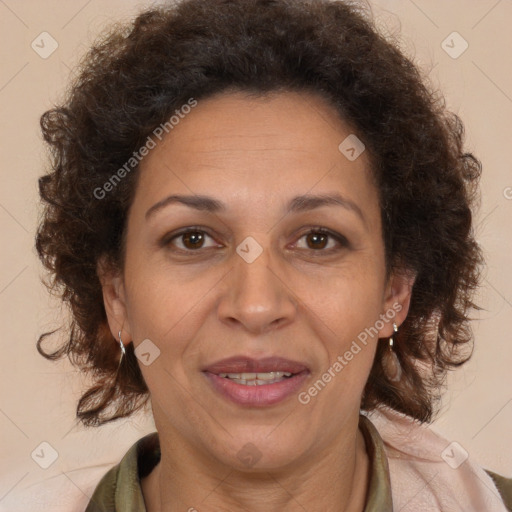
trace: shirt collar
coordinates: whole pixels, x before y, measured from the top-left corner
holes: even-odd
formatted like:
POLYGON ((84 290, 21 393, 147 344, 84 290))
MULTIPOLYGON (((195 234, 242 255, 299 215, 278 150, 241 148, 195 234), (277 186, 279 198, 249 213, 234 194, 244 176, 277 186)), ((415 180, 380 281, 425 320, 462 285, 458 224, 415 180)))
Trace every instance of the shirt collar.
MULTIPOLYGON (((113 504, 117 512, 147 512, 145 505, 140 480, 148 475, 160 460, 160 451, 158 433, 154 432, 142 438, 131 447, 118 465, 111 469, 102 479, 95 490, 88 507, 85 512, 96 512, 110 510, 113 504)), ((359 428, 363 434, 370 463, 370 469, 367 498, 367 502, 364 512, 393 512, 391 489, 388 464, 382 439, 375 427, 367 417, 361 414, 359 420, 359 428)))
POLYGON ((393 512, 392 497, 389 468, 383 441, 375 426, 367 417, 361 414, 359 420, 359 427, 364 437, 371 468, 370 471, 366 506, 363 512, 393 512))

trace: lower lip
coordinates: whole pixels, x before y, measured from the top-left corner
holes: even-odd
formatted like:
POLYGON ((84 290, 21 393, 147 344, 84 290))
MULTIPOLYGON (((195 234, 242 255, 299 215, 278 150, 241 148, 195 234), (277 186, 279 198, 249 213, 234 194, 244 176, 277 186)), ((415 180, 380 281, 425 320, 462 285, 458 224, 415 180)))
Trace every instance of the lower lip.
POLYGON ((309 375, 309 371, 305 371, 275 383, 251 386, 240 384, 228 378, 222 377, 207 371, 203 372, 207 377, 217 391, 232 401, 240 405, 256 407, 263 407, 272 405, 282 401, 291 395, 298 392, 307 376, 309 375))

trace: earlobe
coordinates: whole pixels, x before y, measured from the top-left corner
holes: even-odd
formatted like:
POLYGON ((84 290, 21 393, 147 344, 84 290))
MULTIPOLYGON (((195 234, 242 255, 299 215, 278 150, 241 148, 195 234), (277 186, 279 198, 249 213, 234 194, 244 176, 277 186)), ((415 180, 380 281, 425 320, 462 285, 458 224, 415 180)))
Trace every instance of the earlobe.
POLYGON ((123 278, 121 274, 110 266, 102 259, 97 266, 97 273, 101 283, 104 305, 111 333, 116 340, 119 336, 119 331, 123 332, 123 340, 125 343, 130 340, 131 336, 126 307, 125 290, 123 278))
POLYGON ((386 323, 379 333, 379 338, 390 337, 393 333, 393 323, 399 326, 404 322, 409 310, 414 283, 416 278, 416 274, 410 271, 401 270, 395 272, 390 276, 386 290, 384 306, 385 309, 383 313, 390 313, 386 317, 393 315, 393 320, 386 323))

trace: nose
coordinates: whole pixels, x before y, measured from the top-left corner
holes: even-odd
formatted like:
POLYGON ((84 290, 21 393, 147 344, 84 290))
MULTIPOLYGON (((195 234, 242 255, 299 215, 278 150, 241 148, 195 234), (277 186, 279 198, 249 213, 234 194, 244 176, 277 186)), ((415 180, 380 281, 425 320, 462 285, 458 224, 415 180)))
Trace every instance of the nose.
POLYGON ((221 321, 230 325, 238 327, 255 334, 260 334, 285 325, 293 321, 297 312, 297 302, 294 298, 293 288, 279 265, 271 261, 269 249, 265 249, 255 261, 249 263, 237 254, 234 255, 234 263, 232 271, 226 276, 227 290, 223 295, 218 305, 218 314, 221 321))

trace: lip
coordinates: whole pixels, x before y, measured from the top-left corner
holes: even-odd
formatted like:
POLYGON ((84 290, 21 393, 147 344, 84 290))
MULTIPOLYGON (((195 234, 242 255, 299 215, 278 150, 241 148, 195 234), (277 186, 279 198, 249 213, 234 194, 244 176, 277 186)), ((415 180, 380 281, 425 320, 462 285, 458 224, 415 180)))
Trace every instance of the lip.
POLYGON ((233 402, 239 405, 254 407, 266 407, 281 402, 293 394, 297 394, 304 381, 309 375, 309 370, 305 370, 301 372, 275 383, 251 386, 243 385, 208 371, 203 372, 206 376, 214 389, 223 396, 233 402))
POLYGON ((204 368, 203 371, 218 375, 221 373, 259 373, 281 371, 296 374, 309 370, 305 364, 285 358, 275 356, 258 359, 245 356, 234 356, 232 357, 218 361, 204 368))
POLYGON ((254 407, 266 407, 281 402, 293 394, 297 393, 310 373, 309 368, 303 363, 280 357, 268 357, 260 359, 255 359, 245 356, 236 356, 218 361, 204 368, 203 372, 215 391, 224 397, 239 405, 254 407), (276 372, 276 371, 287 372, 295 375, 275 383, 249 386, 237 383, 227 378, 218 376, 221 373, 253 373, 276 372))

